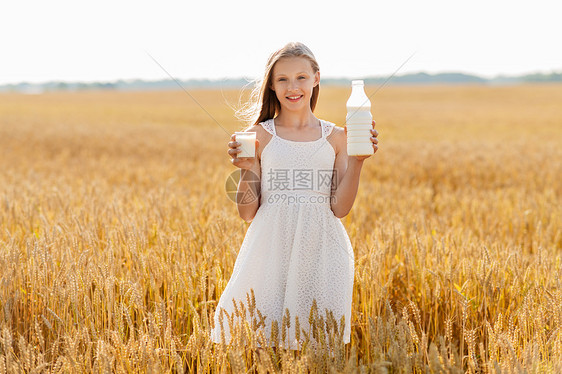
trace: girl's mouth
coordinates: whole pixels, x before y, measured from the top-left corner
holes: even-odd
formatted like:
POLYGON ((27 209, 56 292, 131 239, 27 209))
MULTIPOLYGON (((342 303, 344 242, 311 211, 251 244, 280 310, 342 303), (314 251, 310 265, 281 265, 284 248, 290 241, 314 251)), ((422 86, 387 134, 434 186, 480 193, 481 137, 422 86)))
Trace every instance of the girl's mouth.
POLYGON ((287 99, 291 102, 297 102, 304 96, 302 95, 295 95, 293 96, 288 96, 287 99))

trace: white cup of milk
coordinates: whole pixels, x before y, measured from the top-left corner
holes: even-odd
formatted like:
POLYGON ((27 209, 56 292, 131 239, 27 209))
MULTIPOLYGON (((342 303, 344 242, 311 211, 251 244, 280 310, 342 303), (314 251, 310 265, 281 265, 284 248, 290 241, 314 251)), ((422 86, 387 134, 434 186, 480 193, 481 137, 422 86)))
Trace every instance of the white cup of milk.
POLYGON ((236 156, 239 158, 251 158, 255 157, 255 152, 256 132, 235 132, 235 141, 241 143, 240 148, 241 152, 236 156))

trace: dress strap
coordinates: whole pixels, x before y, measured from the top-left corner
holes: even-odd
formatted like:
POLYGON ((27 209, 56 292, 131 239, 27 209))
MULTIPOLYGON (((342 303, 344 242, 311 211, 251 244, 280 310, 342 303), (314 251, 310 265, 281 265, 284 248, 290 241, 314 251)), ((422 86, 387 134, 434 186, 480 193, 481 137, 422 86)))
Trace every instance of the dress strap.
POLYGON ((322 127, 322 136, 323 138, 327 138, 331 133, 335 125, 335 124, 332 123, 327 121, 321 120, 320 120, 322 127))
POLYGON ((273 119, 268 119, 267 121, 261 122, 260 123, 265 130, 272 135, 276 135, 273 119))

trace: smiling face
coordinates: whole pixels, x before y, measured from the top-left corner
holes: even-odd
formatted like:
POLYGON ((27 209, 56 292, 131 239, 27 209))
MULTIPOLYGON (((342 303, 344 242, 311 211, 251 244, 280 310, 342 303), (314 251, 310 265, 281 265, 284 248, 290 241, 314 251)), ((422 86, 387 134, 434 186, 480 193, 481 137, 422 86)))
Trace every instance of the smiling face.
POLYGON ((319 84, 320 76, 319 70, 315 74, 310 62, 307 58, 301 57, 282 58, 277 61, 273 69, 271 89, 274 91, 283 109, 293 111, 310 110, 310 103, 314 87, 319 84))

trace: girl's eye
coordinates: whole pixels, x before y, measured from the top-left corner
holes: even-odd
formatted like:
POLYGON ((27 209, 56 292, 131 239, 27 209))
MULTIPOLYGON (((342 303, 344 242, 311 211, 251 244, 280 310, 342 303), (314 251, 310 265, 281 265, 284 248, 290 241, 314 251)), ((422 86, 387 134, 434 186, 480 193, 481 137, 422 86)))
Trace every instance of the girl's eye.
POLYGON ((278 81, 285 81, 285 78, 279 78, 278 81))
POLYGON ((302 76, 300 76, 299 79, 306 79, 306 77, 302 76))

